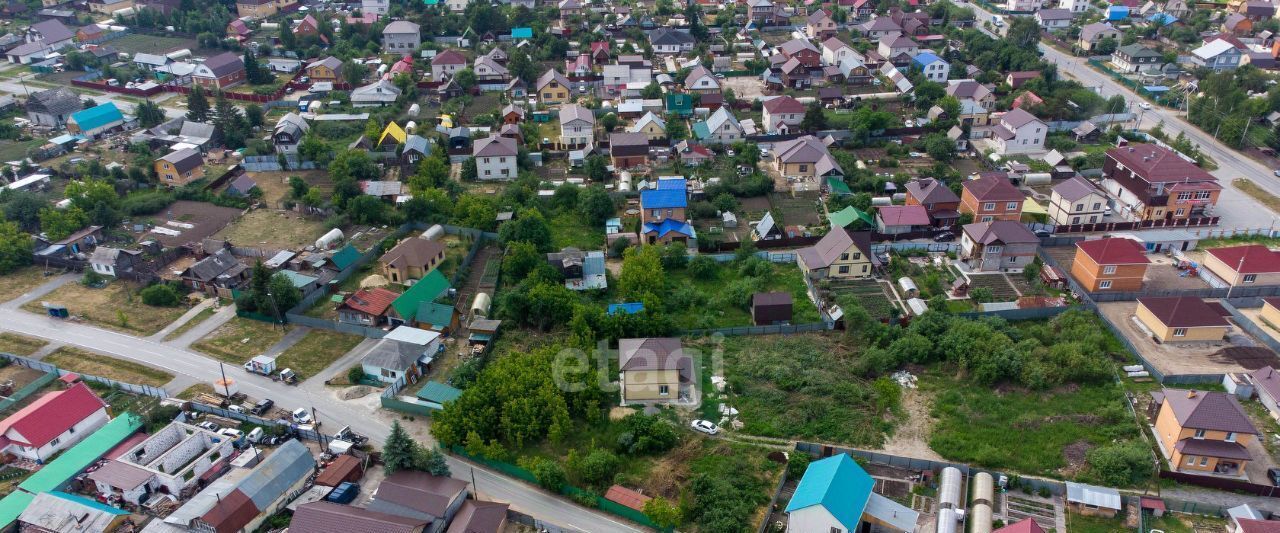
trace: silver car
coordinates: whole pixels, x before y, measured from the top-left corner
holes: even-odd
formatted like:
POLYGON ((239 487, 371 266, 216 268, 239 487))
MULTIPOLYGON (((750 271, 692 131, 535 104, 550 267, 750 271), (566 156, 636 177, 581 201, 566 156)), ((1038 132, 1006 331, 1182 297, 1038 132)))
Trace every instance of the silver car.
POLYGON ((706 420, 694 420, 691 424, 692 429, 710 435, 716 435, 719 431, 719 427, 715 424, 706 420))

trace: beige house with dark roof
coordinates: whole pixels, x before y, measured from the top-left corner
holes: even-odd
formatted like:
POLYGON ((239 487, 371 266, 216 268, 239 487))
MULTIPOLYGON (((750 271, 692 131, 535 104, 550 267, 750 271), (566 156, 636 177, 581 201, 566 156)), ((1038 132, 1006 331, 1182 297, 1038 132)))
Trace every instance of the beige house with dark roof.
POLYGON ((445 246, 438 241, 416 237, 412 237, 403 240, 381 257, 378 261, 383 274, 390 283, 405 284, 411 280, 417 280, 422 278, 439 266, 445 260, 445 246))
POLYGON ((1139 297, 1135 315, 1140 322, 1158 342, 1199 342, 1221 341, 1232 327, 1230 322, 1225 318, 1228 314, 1221 305, 1207 302, 1197 297, 1139 297))
POLYGON ((684 351, 679 338, 635 338, 619 340, 619 357, 621 400, 623 405, 638 403, 666 403, 670 402, 697 403, 700 398, 697 390, 693 358, 684 351))
POLYGON ((1058 225, 1090 224, 1102 222, 1107 205, 1107 198, 1104 192, 1089 180, 1081 176, 1076 176, 1052 187, 1049 210, 1049 218, 1058 225))
POLYGON ((831 154, 824 143, 816 137, 811 135, 806 135, 796 139, 775 144, 774 149, 775 153, 774 164, 775 168, 781 175, 791 177, 804 177, 811 178, 829 176, 841 176, 845 173, 831 154))
POLYGON ((1259 433, 1235 398, 1227 393, 1174 389, 1166 389, 1152 393, 1153 400, 1159 407, 1155 420, 1155 430, 1161 452, 1175 470, 1190 473, 1242 477, 1248 463, 1252 458, 1247 447, 1259 433))
POLYGON ((854 232, 841 227, 833 229, 813 246, 801 249, 797 254, 798 266, 812 279, 832 278, 841 279, 867 278, 872 276, 880 263, 871 250, 871 232, 854 232))

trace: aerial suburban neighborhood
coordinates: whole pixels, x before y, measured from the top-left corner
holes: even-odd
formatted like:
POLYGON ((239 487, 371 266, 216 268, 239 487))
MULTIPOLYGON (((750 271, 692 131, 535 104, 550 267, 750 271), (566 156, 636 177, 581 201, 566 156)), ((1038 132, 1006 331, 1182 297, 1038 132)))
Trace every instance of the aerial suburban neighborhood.
POLYGON ((636 532, 911 533, 1280 532, 1280 8, 1269 0, 824 0, 421 0, 234 0, 0 0, 0 530, 45 533, 207 532, 396 533, 636 532))

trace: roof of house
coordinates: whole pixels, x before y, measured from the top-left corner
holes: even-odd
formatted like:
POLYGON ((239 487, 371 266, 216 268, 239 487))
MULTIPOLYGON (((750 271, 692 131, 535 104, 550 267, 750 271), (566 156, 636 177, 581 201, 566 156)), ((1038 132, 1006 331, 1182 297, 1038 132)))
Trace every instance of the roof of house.
POLYGON ((1107 155, 1131 170, 1149 183, 1197 181, 1216 181, 1216 177, 1192 163, 1180 157, 1172 150, 1153 144, 1131 144, 1127 146, 1114 148, 1107 151, 1107 155))
POLYGON ((1067 502, 1072 503, 1081 503, 1109 509, 1120 510, 1123 505, 1120 494, 1116 489, 1105 487, 1100 487, 1067 481, 1066 485, 1067 489, 1067 502))
POLYGON ((1081 28, 1080 39, 1087 41, 1091 41, 1094 36, 1101 32, 1105 31, 1118 32, 1116 28, 1109 23, 1098 22, 1085 25, 1081 28))
POLYGON ((0 437, 8 437, 15 441, 20 437, 25 444, 38 448, 43 446, 64 433, 73 426, 107 405, 82 382, 62 391, 49 392, 13 414, 0 421, 0 437), (11 430, 17 433, 11 437, 7 434, 11 430))
POLYGON ((1019 222, 1007 220, 995 220, 997 221, 972 223, 963 226, 963 230, 973 242, 985 245, 997 242, 1007 244, 1020 244, 1039 243, 1040 239, 1026 226, 1019 222))
POLYGON ((82 110, 72 114, 69 120, 73 121, 79 126, 82 131, 92 130, 98 128, 105 127, 115 122, 124 121, 123 113, 119 110, 113 102, 107 102, 94 107, 82 110))
POLYGON ((590 124, 594 124, 595 120, 593 112, 589 109, 578 104, 570 104, 561 107, 559 110, 559 121, 562 126, 570 122, 580 120, 585 121, 590 124))
POLYGON ((625 506, 637 510, 643 511, 644 505, 652 498, 637 491, 615 484, 610 487, 606 492, 604 498, 608 500, 625 506))
POLYGON ((353 476, 358 473, 362 473, 362 464, 361 460, 351 455, 343 454, 336 458, 320 472, 314 481, 314 484, 331 487, 336 487, 353 476))
POLYGON ((975 199, 981 202, 1000 202, 1023 201, 1025 197, 1006 177, 990 175, 964 181, 962 185, 964 190, 969 192, 975 199))
POLYGON ((307 68, 311 68, 321 66, 326 67, 336 72, 342 68, 342 61, 334 56, 328 56, 323 59, 315 61, 307 65, 307 68))
POLYGON ((1103 194, 1101 190, 1092 182, 1081 176, 1077 175, 1056 185, 1052 188, 1052 192, 1056 194, 1069 202, 1073 202, 1084 198, 1091 194, 1103 194))
POLYGON ((1217 327, 1230 326, 1230 322, 1224 317, 1220 306, 1212 305, 1198 297, 1143 297, 1138 299, 1139 304, 1147 309, 1157 319, 1166 326, 1176 328, 1203 327, 1217 327))
POLYGON ((1239 527, 1236 533, 1280 533, 1280 521, 1245 518, 1239 518, 1235 520, 1239 527))
POLYGON ((507 512, 510 504, 504 503, 474 500, 467 500, 455 515, 446 533, 497 533, 507 517, 507 512))
POLYGON ((289 528, 301 531, 325 531, 349 533, 414 533, 429 524, 430 520, 403 517, 369 510, 354 506, 338 504, 326 501, 317 501, 298 506, 293 515, 289 528))
POLYGON ((453 321, 455 310, 453 306, 447 304, 432 302, 422 302, 419 305, 415 320, 421 323, 439 327, 448 327, 453 321))
POLYGON ((996 530, 992 533, 1045 533, 1045 530, 1036 522, 1034 518, 1027 518, 1020 521, 996 530))
MULTIPOLYGON (((212 73, 214 77, 220 78, 234 73, 245 68, 243 61, 240 55, 233 52, 225 52, 206 59, 203 64, 212 73)), ((193 73, 193 76, 197 74, 193 73)))
POLYGON ((848 531, 857 530, 872 492, 874 481, 849 455, 841 454, 811 462, 807 468, 785 510, 789 514, 819 504, 848 531))
POLYGON ((644 130, 644 128, 650 124, 654 125, 665 132, 666 128, 666 124, 664 120, 656 114, 650 111, 645 113, 632 127, 629 131, 636 132, 640 132, 644 130))
POLYGON ((794 98, 787 96, 779 96, 765 101, 763 104, 763 109, 770 114, 795 113, 804 113, 805 109, 804 105, 794 98))
POLYGON ((1148 264, 1151 262, 1146 254, 1146 247, 1134 240, 1126 238, 1104 238, 1102 239, 1081 241, 1076 243, 1077 248, 1097 264, 1104 265, 1148 264))
POLYGON ((33 32, 39 33, 41 40, 47 43, 54 43, 66 40, 71 39, 75 36, 75 32, 59 21, 54 19, 49 19, 31 25, 29 29, 33 32))
POLYGON ((191 148, 183 148, 183 149, 172 152, 160 158, 160 159, 169 163, 180 173, 184 173, 199 167, 203 164, 203 159, 199 151, 191 148))
POLYGON ((376 510, 384 504, 392 504, 384 508, 407 511, 420 517, 426 516, 443 519, 451 502, 462 495, 467 489, 467 482, 447 477, 433 476, 424 472, 410 471, 402 471, 387 476, 377 488, 374 494, 374 500, 369 504, 369 508, 376 510))
POLYGON ((396 268, 424 267, 430 264, 432 260, 441 255, 445 249, 445 245, 438 241, 414 237, 403 240, 378 259, 380 263, 396 268))
POLYGON ((980 100, 991 94, 991 91, 985 86, 973 80, 956 80, 949 82, 946 90, 947 94, 958 99, 971 99, 980 100))
POLYGON ((1015 130, 1033 122, 1038 122, 1043 125, 1045 123, 1025 110, 1020 108, 1016 108, 1005 113, 1001 118, 1001 122, 1012 130, 1015 130))
POLYGON ((1274 400, 1280 400, 1280 376, 1272 366, 1267 365, 1253 371, 1249 375, 1251 380, 1259 390, 1264 391, 1274 400))
POLYGON ((468 62, 466 58, 460 51, 449 49, 437 54, 431 61, 431 65, 450 65, 459 64, 464 65, 468 62))
POLYGON ((690 33, 670 28, 660 27, 649 32, 649 39, 652 46, 667 46, 693 44, 697 40, 690 33))
POLYGON ((342 306, 359 312, 377 316, 384 314, 399 294, 384 288, 379 287, 370 289, 360 289, 346 298, 343 302, 342 306))
POLYGON ((436 381, 428 381, 419 391, 416 396, 420 399, 443 405, 448 402, 456 400, 462 395, 462 391, 447 384, 436 381))
POLYGON ((508 137, 494 136, 490 136, 476 142, 473 148, 473 157, 490 157, 513 156, 518 155, 518 149, 516 140, 508 137))
POLYGON ((925 226, 930 224, 930 217, 925 207, 921 205, 900 205, 898 206, 883 206, 878 208, 877 215, 883 222, 885 226, 925 226))
POLYGON ((413 366, 422 354, 422 347, 389 339, 379 339, 361 360, 362 364, 377 368, 399 371, 403 371, 413 366))
POLYGON ((633 338, 619 340, 619 369, 624 372, 633 371, 678 370, 681 381, 688 381, 692 376, 692 359, 688 353, 684 352, 680 339, 676 338, 633 338))
POLYGON ((641 192, 641 196, 640 200, 642 209, 650 209, 683 208, 687 207, 687 197, 686 190, 682 188, 678 189, 647 189, 641 192))
POLYGON ((238 488, 250 498, 258 509, 265 510, 285 493, 292 484, 306 476, 315 468, 316 462, 309 449, 298 440, 293 440, 279 447, 269 455, 247 476, 240 483, 238 488))
POLYGON ((450 286, 449 282, 438 269, 434 269, 415 283, 407 290, 392 302, 392 307, 399 317, 407 321, 415 320, 421 303, 432 301, 449 290, 450 286))
POLYGON ((837 37, 831 37, 822 42, 822 47, 835 52, 844 49, 848 49, 852 50, 852 47, 837 37))
POLYGON ((706 78, 713 82, 718 88, 720 84, 711 71, 702 65, 699 65, 692 68, 682 83, 687 87, 692 85, 702 78, 706 78))
POLYGON ((899 33, 890 33, 880 38, 879 43, 885 45, 891 49, 904 48, 918 48, 919 44, 907 36, 899 33))
POLYGON ((1247 434, 1258 434, 1258 432, 1234 396, 1222 392, 1171 389, 1165 389, 1163 397, 1180 426, 1184 428, 1199 429, 1247 434))
POLYGON ((1215 39, 1202 46, 1197 48, 1192 51, 1192 55, 1204 60, 1209 60, 1227 52, 1235 51, 1239 53, 1234 44, 1224 39, 1215 39))
POLYGON ((908 181, 906 185, 906 190, 908 194, 922 204, 949 203, 955 203, 960 201, 960 198, 953 192, 941 181, 931 178, 924 178, 915 180, 908 181))
POLYGON ((1251 455, 1245 447, 1237 442, 1230 442, 1218 440, 1189 438, 1184 438, 1175 444, 1174 449, 1187 456, 1204 456, 1240 460, 1251 460, 1251 455))
POLYGON ((822 176, 833 172, 843 174, 843 170, 828 150, 826 144, 813 135, 806 135, 795 139, 775 144, 776 158, 784 164, 799 163, 812 163, 816 174, 822 176))
POLYGON ((879 261, 871 252, 871 234, 867 231, 854 232, 840 226, 840 228, 834 228, 829 232, 813 246, 801 249, 798 253, 808 268, 827 268, 852 247, 856 248, 875 265, 879 265, 879 261))
POLYGON ((562 87, 570 88, 571 84, 567 77, 566 77, 556 69, 549 69, 536 80, 535 89, 540 90, 552 81, 555 81, 562 87))
POLYGON ((1280 272, 1280 253, 1272 250, 1261 244, 1250 244, 1237 246, 1207 249, 1207 253, 1219 260, 1228 268, 1241 274, 1259 274, 1280 272))
MULTIPOLYGON (((33 526, 32 530, 66 532, 93 532, 114 530, 117 520, 130 513, 121 509, 80 496, 57 491, 36 493, 30 503, 17 519, 23 524, 33 526)), ((27 526, 16 529, 27 530, 27 526)))
POLYGON ((901 26, 890 17, 884 16, 877 17, 867 22, 863 23, 860 27, 864 33, 876 31, 901 31, 901 26))
POLYGON ((1115 53, 1124 56, 1132 58, 1147 57, 1161 57, 1160 53, 1147 47, 1137 43, 1118 47, 1115 53))
POLYGON ((1070 10, 1055 8, 1050 9, 1041 9, 1036 12, 1036 16, 1042 20, 1068 20, 1072 19, 1074 14, 1070 10))
POLYGON ((27 101, 26 107, 29 112, 44 113, 55 115, 67 115, 83 108, 82 100, 75 93, 64 87, 41 91, 31 94, 27 101))
POLYGON ((924 52, 917 55, 913 58, 913 62, 920 65, 928 65, 937 62, 948 63, 937 55, 931 52, 924 52))
POLYGON ((390 80, 380 79, 367 85, 359 87, 353 90, 350 97, 352 101, 359 102, 393 102, 398 98, 402 91, 390 80))
POLYGON ((793 305, 793 297, 791 293, 785 292, 761 292, 753 294, 751 302, 753 307, 760 306, 789 306, 793 305))
POLYGON ((391 34, 418 34, 420 27, 418 24, 405 20, 398 20, 389 24, 384 28, 383 33, 384 35, 391 34))

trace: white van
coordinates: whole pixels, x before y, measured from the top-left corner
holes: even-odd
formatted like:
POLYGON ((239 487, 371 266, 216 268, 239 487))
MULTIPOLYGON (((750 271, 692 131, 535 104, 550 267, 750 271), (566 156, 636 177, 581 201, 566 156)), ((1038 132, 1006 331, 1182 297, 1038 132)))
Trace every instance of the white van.
POLYGON ((263 438, 264 432, 263 428, 259 427, 255 427, 248 433, 247 437, 247 441, 251 443, 256 444, 260 442, 263 438))

